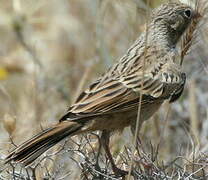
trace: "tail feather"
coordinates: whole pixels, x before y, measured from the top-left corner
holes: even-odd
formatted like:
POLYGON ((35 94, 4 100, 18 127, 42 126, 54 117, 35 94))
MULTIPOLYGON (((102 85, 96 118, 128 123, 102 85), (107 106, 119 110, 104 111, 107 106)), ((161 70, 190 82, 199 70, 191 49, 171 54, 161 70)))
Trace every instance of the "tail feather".
POLYGON ((26 166, 30 164, 42 154, 50 148, 59 142, 66 137, 72 135, 78 134, 78 133, 82 126, 83 125, 76 122, 71 122, 67 121, 69 122, 62 122, 52 127, 45 130, 39 134, 33 137, 18 147, 6 157, 6 163, 13 161, 22 163, 26 166))

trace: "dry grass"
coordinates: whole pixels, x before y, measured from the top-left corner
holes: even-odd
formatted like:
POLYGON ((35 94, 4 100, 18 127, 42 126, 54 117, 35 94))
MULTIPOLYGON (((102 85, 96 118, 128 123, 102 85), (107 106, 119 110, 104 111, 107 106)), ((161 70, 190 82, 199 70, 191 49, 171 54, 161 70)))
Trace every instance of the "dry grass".
MULTIPOLYGON (((74 137, 59 145, 43 156, 28 170, 17 165, 13 166, 3 166, 3 159, 7 153, 13 146, 27 139, 40 130, 57 121, 77 95, 91 81, 101 74, 117 59, 123 54, 129 46, 145 28, 144 24, 147 11, 163 1, 150 1, 149 6, 146 0, 120 0, 116 1, 106 0, 51 0, 49 4, 45 1, 19 0, 1 0, 0 5, 0 107, 0 151, 0 179, 44 179, 101 179, 120 179, 113 175, 110 165, 101 149, 98 162, 97 155, 99 138, 96 133, 78 137, 74 137)), ((197 30, 193 27, 183 41, 182 56, 184 60, 183 65, 188 77, 186 88, 181 99, 169 107, 165 104, 152 120, 145 123, 142 129, 142 144, 135 152, 132 143, 132 139, 128 127, 120 138, 117 134, 112 138, 111 148, 118 166, 124 169, 128 170, 131 159, 133 158, 133 169, 134 179, 206 179, 208 172, 208 161, 207 157, 208 147, 208 95, 207 91, 208 77, 207 49, 208 33, 205 21, 207 17, 205 12, 202 23, 193 25, 197 30), (195 39, 191 45, 190 37, 195 39)), ((199 1, 203 5, 203 0, 199 1)))

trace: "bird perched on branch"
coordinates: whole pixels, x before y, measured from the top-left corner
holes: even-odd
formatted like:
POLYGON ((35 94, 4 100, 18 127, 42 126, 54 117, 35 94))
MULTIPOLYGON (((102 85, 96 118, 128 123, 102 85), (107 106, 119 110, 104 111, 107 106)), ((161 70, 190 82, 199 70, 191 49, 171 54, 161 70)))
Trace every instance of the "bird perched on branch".
POLYGON ((105 150, 111 162, 114 172, 120 171, 116 166, 111 155, 108 145, 110 132, 117 130, 121 130, 127 126, 131 126, 132 131, 135 131, 139 103, 141 105, 139 123, 139 129, 143 122, 151 117, 160 107, 165 100, 173 102, 179 98, 183 92, 186 76, 182 71, 180 63, 181 57, 177 51, 176 46, 185 31, 193 20, 199 15, 198 12, 187 5, 180 3, 168 3, 162 5, 153 11, 150 22, 147 26, 147 30, 140 35, 140 36, 127 51, 121 59, 115 64, 101 77, 90 85, 88 89, 81 93, 74 104, 72 104, 65 115, 60 119, 58 123, 41 132, 14 149, 6 158, 6 162, 16 162, 23 163, 26 167, 42 154, 50 148, 65 138, 80 134, 97 130, 103 131, 101 139, 105 150))

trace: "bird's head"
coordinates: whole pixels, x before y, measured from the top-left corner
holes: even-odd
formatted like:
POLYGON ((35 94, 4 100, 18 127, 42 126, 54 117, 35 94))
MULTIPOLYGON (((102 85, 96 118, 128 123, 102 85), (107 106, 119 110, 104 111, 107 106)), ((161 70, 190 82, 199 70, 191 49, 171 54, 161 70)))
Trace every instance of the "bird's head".
POLYGON ((162 5, 158 8, 153 11, 150 26, 153 32, 153 36, 157 36, 155 38, 157 39, 162 37, 162 36, 166 37, 166 41, 171 45, 175 46, 178 41, 190 24, 194 19, 200 16, 200 14, 195 10, 189 6, 181 3, 168 3, 162 5))

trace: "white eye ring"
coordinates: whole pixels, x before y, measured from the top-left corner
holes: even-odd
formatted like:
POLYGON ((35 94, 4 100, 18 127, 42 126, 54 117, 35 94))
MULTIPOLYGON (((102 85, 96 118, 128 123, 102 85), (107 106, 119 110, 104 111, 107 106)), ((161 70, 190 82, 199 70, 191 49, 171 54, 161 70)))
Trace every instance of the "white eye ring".
POLYGON ((185 17, 189 18, 190 20, 192 13, 191 9, 186 9, 184 12, 185 17))

